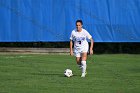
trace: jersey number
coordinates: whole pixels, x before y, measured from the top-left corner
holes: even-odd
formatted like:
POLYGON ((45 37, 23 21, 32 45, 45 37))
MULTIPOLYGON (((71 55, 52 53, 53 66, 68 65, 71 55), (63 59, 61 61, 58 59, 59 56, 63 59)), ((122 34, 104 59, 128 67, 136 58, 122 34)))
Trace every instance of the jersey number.
POLYGON ((81 41, 78 41, 79 44, 81 44, 81 41))

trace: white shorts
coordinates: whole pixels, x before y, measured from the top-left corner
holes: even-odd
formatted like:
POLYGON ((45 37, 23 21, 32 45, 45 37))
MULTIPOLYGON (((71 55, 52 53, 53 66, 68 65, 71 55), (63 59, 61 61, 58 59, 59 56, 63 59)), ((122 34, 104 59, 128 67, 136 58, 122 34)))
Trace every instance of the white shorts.
POLYGON ((82 55, 82 53, 87 53, 89 48, 89 46, 85 46, 87 47, 79 48, 74 48, 74 55, 77 57, 81 57, 82 55))

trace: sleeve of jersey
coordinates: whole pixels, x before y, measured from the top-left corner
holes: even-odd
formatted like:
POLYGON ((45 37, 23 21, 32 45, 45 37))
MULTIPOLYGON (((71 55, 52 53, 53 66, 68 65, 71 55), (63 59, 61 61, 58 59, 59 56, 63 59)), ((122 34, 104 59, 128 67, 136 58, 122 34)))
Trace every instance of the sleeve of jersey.
POLYGON ((73 40, 73 32, 71 32, 70 39, 71 40, 73 40))
POLYGON ((86 35, 86 37, 89 39, 93 38, 92 37, 85 29, 86 35))

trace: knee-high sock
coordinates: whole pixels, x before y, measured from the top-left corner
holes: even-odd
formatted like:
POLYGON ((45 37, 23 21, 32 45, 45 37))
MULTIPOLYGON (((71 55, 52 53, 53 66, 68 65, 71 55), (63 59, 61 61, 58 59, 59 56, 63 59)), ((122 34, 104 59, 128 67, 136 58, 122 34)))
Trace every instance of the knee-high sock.
POLYGON ((86 61, 81 61, 82 67, 82 73, 85 73, 86 72, 87 64, 86 66, 86 61))

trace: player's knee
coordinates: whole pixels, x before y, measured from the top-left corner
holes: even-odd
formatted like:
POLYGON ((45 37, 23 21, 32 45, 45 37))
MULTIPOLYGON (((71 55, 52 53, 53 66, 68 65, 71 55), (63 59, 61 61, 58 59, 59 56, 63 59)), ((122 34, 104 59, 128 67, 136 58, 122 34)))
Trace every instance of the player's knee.
POLYGON ((87 57, 88 56, 82 56, 82 61, 86 61, 87 57))

